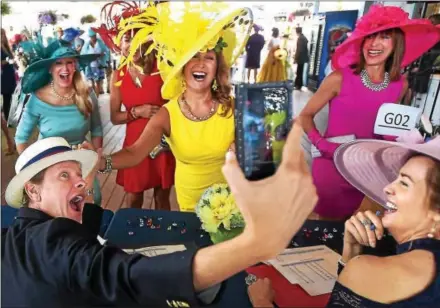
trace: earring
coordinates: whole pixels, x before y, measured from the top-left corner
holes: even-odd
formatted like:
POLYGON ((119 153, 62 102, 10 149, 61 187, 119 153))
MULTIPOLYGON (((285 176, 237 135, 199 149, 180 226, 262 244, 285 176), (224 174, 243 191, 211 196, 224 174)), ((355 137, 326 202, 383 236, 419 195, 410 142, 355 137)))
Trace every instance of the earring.
POLYGON ((218 87, 218 85, 216 79, 214 79, 214 81, 212 85, 212 89, 213 91, 217 91, 218 87))
POLYGON ((181 83, 182 89, 182 93, 186 91, 186 83, 184 79, 183 78, 181 83))
POLYGON ((429 233, 427 234, 428 238, 434 238, 435 234, 437 230, 437 225, 439 221, 439 219, 438 218, 433 220, 435 221, 433 227, 431 228, 429 233))

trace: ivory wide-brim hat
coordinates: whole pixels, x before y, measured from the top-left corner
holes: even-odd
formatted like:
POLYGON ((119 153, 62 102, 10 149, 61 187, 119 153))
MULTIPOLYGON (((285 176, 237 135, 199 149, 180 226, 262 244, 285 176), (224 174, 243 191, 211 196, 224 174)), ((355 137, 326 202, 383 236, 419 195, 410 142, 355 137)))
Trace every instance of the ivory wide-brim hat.
POLYGON ((362 50, 362 44, 365 38, 372 34, 396 28, 398 28, 403 31, 405 38, 405 48, 401 68, 410 64, 434 46, 440 39, 440 32, 428 19, 410 19, 408 13, 398 7, 392 6, 372 5, 369 10, 368 13, 359 19, 354 30, 348 39, 336 48, 335 52, 332 57, 332 65, 334 69, 341 69, 359 63, 362 50))
POLYGON ((342 145, 335 151, 334 160, 336 167, 342 176, 352 185, 371 199, 383 206, 386 204, 386 196, 383 189, 389 184, 397 179, 400 170, 412 155, 419 154, 440 161, 440 137, 437 137, 427 142, 420 144, 409 144, 400 142, 396 142, 377 140, 364 140, 360 139, 342 145))
POLYGON ((98 160, 98 156, 96 152, 89 150, 82 149, 78 150, 73 150, 69 144, 64 138, 58 137, 51 137, 39 140, 28 147, 18 158, 15 166, 16 174, 7 187, 5 194, 5 198, 8 205, 18 208, 22 205, 24 187, 25 183, 32 179, 36 174, 45 169, 60 162, 73 161, 80 163, 83 179, 92 171, 98 160))

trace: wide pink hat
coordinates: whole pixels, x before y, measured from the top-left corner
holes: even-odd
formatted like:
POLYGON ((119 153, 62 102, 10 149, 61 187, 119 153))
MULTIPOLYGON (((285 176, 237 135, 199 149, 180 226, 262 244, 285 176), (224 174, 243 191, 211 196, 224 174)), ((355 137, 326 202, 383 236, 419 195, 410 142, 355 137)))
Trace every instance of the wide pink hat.
POLYGON ((351 36, 336 48, 335 52, 332 57, 332 65, 334 69, 341 69, 359 63, 360 59, 361 49, 364 38, 372 34, 394 28, 399 28, 404 32, 405 38, 405 48, 404 55, 401 66, 404 67, 410 64, 436 44, 440 39, 440 32, 428 19, 410 19, 409 14, 400 8, 394 6, 372 5, 366 14, 359 19, 351 36))
POLYGON ((413 143, 385 141, 372 139, 364 140, 359 139, 342 145, 336 151, 334 157, 335 165, 342 176, 350 183, 360 191, 373 200, 383 206, 386 204, 386 196, 384 192, 384 188, 398 177, 399 172, 402 167, 412 155, 417 154, 424 155, 440 161, 440 136, 425 143, 417 144, 413 143))

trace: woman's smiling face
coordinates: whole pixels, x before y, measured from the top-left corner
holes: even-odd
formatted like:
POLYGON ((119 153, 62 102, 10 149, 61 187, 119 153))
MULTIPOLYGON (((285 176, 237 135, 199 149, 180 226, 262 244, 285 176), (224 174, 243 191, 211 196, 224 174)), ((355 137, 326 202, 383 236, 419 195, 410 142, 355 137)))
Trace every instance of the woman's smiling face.
POLYGON ((72 86, 73 78, 74 74, 76 70, 76 60, 73 58, 62 58, 64 59, 59 59, 52 65, 50 70, 54 83, 57 87, 64 88, 68 88, 72 86))
POLYGON ((186 84, 186 88, 197 92, 202 92, 210 89, 214 79, 215 79, 217 70, 217 58, 215 52, 211 50, 205 53, 198 52, 184 67, 183 73, 186 84))

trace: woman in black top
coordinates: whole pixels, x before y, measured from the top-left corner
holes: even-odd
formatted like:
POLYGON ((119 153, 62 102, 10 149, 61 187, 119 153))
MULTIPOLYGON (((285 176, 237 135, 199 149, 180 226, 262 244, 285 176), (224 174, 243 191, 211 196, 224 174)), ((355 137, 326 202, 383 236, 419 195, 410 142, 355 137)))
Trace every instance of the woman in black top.
MULTIPOLYGON (((339 275, 328 303, 326 307, 364 307, 368 308, 397 307, 440 307, 440 136, 423 144, 412 144, 381 141, 359 140, 340 147, 335 155, 335 162, 342 175, 353 185, 380 204, 385 207, 384 217, 379 217, 369 211, 364 213, 360 212, 351 217, 345 224, 343 256, 339 262, 339 275), (376 243, 383 238, 385 227, 398 243, 395 256, 380 257, 361 254, 364 246, 376 247, 376 243), (379 185, 391 180, 393 173, 395 180, 380 191, 379 185)), ((250 297, 255 307, 272 307, 273 295, 269 281, 265 278, 250 286, 249 291, 250 297)))
POLYGON ((15 69, 12 63, 14 58, 13 53, 9 45, 6 35, 5 31, 2 27, 1 32, 1 93, 3 97, 3 110, 6 121, 8 119, 11 102, 12 95, 16 87, 15 69))

